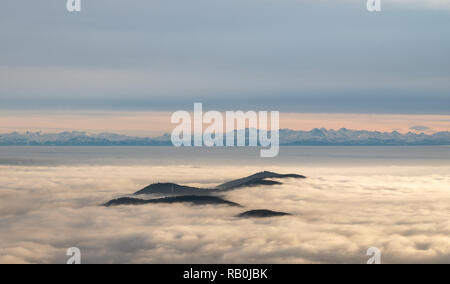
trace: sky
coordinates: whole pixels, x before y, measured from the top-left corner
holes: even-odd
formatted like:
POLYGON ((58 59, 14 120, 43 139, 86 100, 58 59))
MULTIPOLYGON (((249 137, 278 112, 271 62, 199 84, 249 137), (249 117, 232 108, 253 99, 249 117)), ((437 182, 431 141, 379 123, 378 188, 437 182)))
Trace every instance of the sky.
MULTIPOLYGON (((156 1, 82 0, 82 12, 67 13, 64 0, 31 1, 19 0, 4 0, 0 13, 0 117, 11 123, 1 124, 2 128, 14 128, 13 114, 25 116, 31 111, 48 120, 52 112, 69 111, 78 113, 82 111, 115 112, 149 112, 158 113, 192 109, 193 102, 202 102, 207 109, 228 110, 270 110, 298 114, 323 114, 386 115, 414 115, 417 122, 430 115, 450 115, 450 4, 450 0, 423 1, 407 0, 382 0, 382 13, 368 13, 365 0, 226 0, 166 0, 156 1)), ((381 129, 411 128, 422 123, 409 125, 393 125, 381 129)), ((76 128, 76 124, 61 124, 58 128, 76 128)), ((87 120, 91 117, 80 115, 79 120, 87 120)), ((317 127, 324 126, 328 120, 323 120, 317 127)))

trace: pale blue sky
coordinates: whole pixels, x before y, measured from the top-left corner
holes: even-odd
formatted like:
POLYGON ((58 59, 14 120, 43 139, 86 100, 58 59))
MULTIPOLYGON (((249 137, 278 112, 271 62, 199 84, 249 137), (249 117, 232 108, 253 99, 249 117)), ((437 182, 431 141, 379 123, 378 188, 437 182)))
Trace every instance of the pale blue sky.
POLYGON ((84 10, 79 14, 65 12, 65 0, 30 1, 26 0, 2 0, 0 11, 0 109, 54 109, 168 110, 191 109, 194 102, 202 102, 210 109, 265 109, 295 112, 450 114, 450 1, 435 1, 436 5, 425 4, 433 1, 384 0, 382 14, 367 13, 364 0, 322 1, 298 0, 128 0, 82 0, 84 10))

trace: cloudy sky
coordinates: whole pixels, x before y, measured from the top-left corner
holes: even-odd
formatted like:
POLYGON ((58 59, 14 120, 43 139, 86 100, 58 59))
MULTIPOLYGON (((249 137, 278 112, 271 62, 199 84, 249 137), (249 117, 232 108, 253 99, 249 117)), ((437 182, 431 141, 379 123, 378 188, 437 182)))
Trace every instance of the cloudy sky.
POLYGON ((14 112, 27 110, 58 111, 62 110, 167 111, 191 109, 194 102, 203 102, 206 108, 224 110, 247 109, 268 109, 291 113, 363 113, 424 115, 435 114, 450 115, 450 29, 450 1, 382 0, 383 13, 368 13, 365 0, 320 1, 298 0, 168 0, 153 1, 83 0, 81 13, 67 13, 64 0, 33 1, 17 0, 4 0, 0 12, 0 110, 14 112))

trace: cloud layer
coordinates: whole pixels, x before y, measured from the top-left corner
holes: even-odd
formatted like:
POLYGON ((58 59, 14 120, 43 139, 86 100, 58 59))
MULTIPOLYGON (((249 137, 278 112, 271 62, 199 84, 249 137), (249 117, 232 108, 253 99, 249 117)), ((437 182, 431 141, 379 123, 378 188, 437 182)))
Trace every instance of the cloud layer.
POLYGON ((0 263, 64 263, 66 249, 73 246, 81 248, 83 263, 308 263, 364 263, 367 259, 365 253, 368 248, 374 246, 382 250, 382 262, 450 262, 450 194, 448 190, 450 183, 449 166, 416 167, 400 166, 395 167, 277 168, 271 169, 283 172, 301 172, 311 178, 303 181, 285 181, 285 185, 266 188, 243 189, 227 194, 227 199, 240 203, 250 209, 268 209, 293 213, 295 216, 263 220, 241 220, 233 217, 244 209, 217 206, 158 205, 105 208, 97 205, 114 197, 132 192, 151 182, 168 180, 199 186, 208 186, 257 171, 258 167, 244 167, 238 171, 231 167, 223 166, 217 168, 180 166, 176 167, 118 166, 62 167, 1 167, 0 181, 3 187, 0 193, 0 263))

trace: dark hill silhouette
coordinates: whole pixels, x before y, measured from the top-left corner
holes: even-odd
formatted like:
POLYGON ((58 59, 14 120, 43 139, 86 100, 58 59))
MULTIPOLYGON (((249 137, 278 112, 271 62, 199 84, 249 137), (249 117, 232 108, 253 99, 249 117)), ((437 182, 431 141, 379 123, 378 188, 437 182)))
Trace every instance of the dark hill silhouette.
POLYGON ((264 186, 281 185, 282 183, 277 181, 261 179, 254 179, 247 182, 245 182, 236 187, 230 189, 235 189, 243 187, 247 187, 264 186))
POLYGON ((152 194, 163 195, 208 195, 216 193, 219 191, 228 191, 244 187, 265 186, 279 185, 283 183, 276 181, 268 180, 274 178, 280 179, 287 178, 306 178, 305 176, 294 174, 281 174, 265 171, 243 178, 231 181, 218 186, 214 189, 199 188, 195 187, 185 186, 173 183, 160 183, 152 184, 134 193, 134 195, 152 194))
MULTIPOLYGON (((180 185, 173 183, 158 183, 150 185, 134 193, 134 195, 147 195, 164 196, 164 198, 142 199, 127 197, 120 198, 111 200, 102 205, 108 207, 112 206, 129 205, 158 204, 189 203, 193 205, 209 205, 207 204, 217 205, 242 206, 238 204, 213 195, 245 187, 264 186, 279 185, 283 183, 270 179, 278 179, 291 178, 302 179, 307 178, 303 175, 291 174, 281 174, 265 171, 250 176, 228 182, 220 185, 213 189, 200 188, 180 185)), ((251 210, 236 216, 242 218, 262 218, 291 215, 291 214, 266 210, 251 210)))
MULTIPOLYGON (((307 177, 295 174, 280 174, 268 171, 264 171, 247 177, 231 181, 215 187, 220 190, 230 190, 248 186, 260 185, 261 183, 263 186, 266 181, 267 183, 266 179, 271 179, 275 178, 279 179, 288 178, 292 178, 303 179, 307 177)), ((278 182, 277 184, 282 184, 278 182)), ((274 183, 270 184, 273 185, 274 183)))
POLYGON ((210 194, 214 190, 185 186, 172 183, 158 183, 156 184, 152 184, 137 192, 133 195, 151 194, 174 195, 206 195, 210 194))
POLYGON ((269 210, 251 210, 238 215, 238 216, 235 217, 244 218, 265 218, 274 217, 289 216, 292 214, 282 212, 278 212, 269 210))
POLYGON ((241 207, 239 204, 232 202, 226 200, 219 197, 207 196, 197 196, 194 195, 190 196, 181 196, 169 197, 157 199, 152 199, 148 200, 126 197, 115 199, 108 202, 103 205, 107 207, 113 206, 128 205, 160 204, 164 204, 164 203, 168 204, 179 203, 190 203, 194 205, 227 205, 232 206, 241 207))

